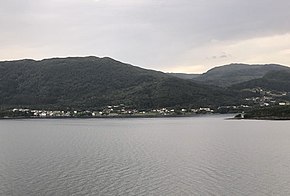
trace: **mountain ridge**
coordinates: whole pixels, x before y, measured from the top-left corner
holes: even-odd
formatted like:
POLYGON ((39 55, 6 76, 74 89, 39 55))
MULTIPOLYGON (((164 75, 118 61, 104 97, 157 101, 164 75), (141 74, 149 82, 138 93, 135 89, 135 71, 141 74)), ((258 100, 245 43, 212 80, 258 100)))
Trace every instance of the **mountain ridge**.
POLYGON ((236 63, 232 63, 234 64, 230 64, 222 66, 215 67, 202 74, 198 77, 193 79, 194 81, 206 84, 214 85, 224 87, 229 87, 229 86, 243 82, 249 81, 255 79, 261 78, 270 71, 283 71, 290 70, 290 68, 286 66, 277 64, 250 64, 236 63))
POLYGON ((91 57, 80 57, 58 58, 46 59, 38 61, 30 60, 10 61, 0 62, 0 107, 24 106, 51 107, 99 108, 111 104, 118 104, 122 103, 140 108, 187 106, 191 105, 196 106, 216 106, 220 104, 232 104, 236 103, 240 100, 239 96, 229 90, 202 84, 198 84, 194 82, 176 78, 160 71, 149 70, 121 62, 108 57, 91 57))

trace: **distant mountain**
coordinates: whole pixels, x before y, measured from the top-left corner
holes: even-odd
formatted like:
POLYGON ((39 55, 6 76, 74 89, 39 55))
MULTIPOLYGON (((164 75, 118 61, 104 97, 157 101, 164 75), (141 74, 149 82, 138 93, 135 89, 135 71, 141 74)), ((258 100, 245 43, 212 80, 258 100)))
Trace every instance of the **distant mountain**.
POLYGON ((120 62, 107 57, 103 58, 93 57, 75 57, 73 58, 56 58, 39 61, 29 60, 10 61, 0 62, 0 107, 30 107, 49 108, 53 107, 60 108, 68 107, 79 108, 97 108, 108 105, 121 103, 139 108, 173 107, 176 106, 206 106, 210 105, 215 106, 223 104, 230 104, 237 103, 240 99, 239 94, 230 90, 195 83, 189 80, 183 80, 158 71, 148 70, 120 62))
POLYGON ((290 70, 286 71, 271 71, 267 73, 264 77, 257 79, 252 80, 234 85, 230 88, 238 90, 249 89, 257 88, 259 87, 264 89, 271 90, 286 92, 290 92, 290 70))
POLYGON ((196 78, 200 76, 200 74, 193 74, 179 73, 166 73, 169 75, 182 79, 192 79, 196 78))
POLYGON ((194 81, 206 84, 214 85, 223 87, 227 87, 236 84, 248 81, 255 79, 261 78, 266 74, 271 71, 285 71, 290 70, 290 68, 285 66, 274 64, 259 65, 237 64, 229 64, 231 65, 219 66, 221 67, 216 67, 203 74, 198 77, 193 79, 194 81))

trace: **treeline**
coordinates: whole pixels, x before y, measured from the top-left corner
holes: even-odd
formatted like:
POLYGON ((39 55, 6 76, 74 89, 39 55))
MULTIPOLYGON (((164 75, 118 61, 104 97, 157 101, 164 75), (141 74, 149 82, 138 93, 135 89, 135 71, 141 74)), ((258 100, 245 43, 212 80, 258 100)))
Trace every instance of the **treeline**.
POLYGON ((290 106, 277 106, 273 107, 270 107, 258 108, 250 111, 246 113, 244 117, 247 119, 257 119, 261 118, 264 119, 290 119, 290 106))

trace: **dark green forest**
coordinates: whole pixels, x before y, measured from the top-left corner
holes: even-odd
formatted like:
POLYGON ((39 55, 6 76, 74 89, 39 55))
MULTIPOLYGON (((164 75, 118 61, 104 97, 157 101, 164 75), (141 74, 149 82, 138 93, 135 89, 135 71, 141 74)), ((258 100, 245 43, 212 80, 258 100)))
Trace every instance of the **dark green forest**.
POLYGON ((76 108, 83 109, 100 108, 107 105, 116 104, 124 104, 143 109, 162 107, 189 106, 212 106, 227 105, 240 103, 244 95, 233 90, 196 83, 194 81, 177 78, 161 72, 143 69, 138 67, 123 63, 107 57, 103 58, 93 57, 73 57, 69 58, 57 58, 38 61, 30 60, 25 60, 0 62, 0 104, 1 108, 21 107, 46 108, 76 108))
POLYGON ((220 67, 215 67, 211 69, 205 73, 193 79, 194 80, 201 83, 224 87, 229 87, 233 85, 253 80, 262 78, 263 77, 270 72, 283 71, 290 71, 290 68, 288 67, 276 64, 257 65, 239 64, 228 64, 230 65, 218 66, 220 67))
POLYGON ((235 85, 234 85, 230 88, 239 90, 242 89, 247 89, 259 87, 270 90, 281 91, 290 92, 290 70, 288 71, 276 71, 268 72, 264 77, 245 82, 235 85))
POLYGON ((274 119, 272 120, 278 119, 282 119, 280 120, 286 119, 290 119, 290 106, 274 106, 276 107, 259 108, 248 111, 245 116, 246 119, 274 119))

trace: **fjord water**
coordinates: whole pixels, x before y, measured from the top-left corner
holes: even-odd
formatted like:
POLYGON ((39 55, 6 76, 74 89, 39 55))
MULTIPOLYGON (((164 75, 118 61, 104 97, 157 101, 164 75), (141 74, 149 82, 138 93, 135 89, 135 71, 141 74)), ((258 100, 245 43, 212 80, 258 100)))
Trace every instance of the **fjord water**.
POLYGON ((290 121, 251 121, 225 120, 225 116, 210 116, 206 117, 174 118, 142 119, 93 119, 31 120, 0 120, 0 195, 32 196, 37 195, 290 195, 290 121))

